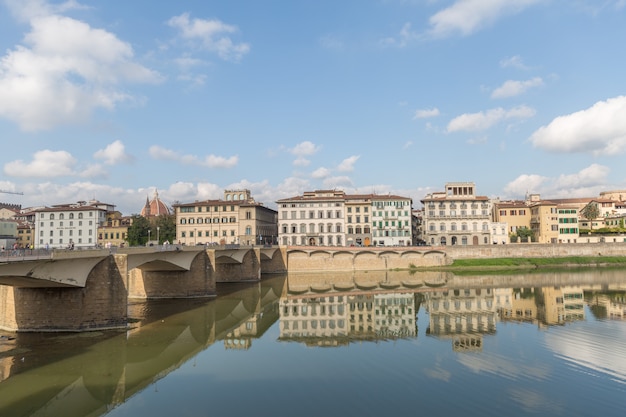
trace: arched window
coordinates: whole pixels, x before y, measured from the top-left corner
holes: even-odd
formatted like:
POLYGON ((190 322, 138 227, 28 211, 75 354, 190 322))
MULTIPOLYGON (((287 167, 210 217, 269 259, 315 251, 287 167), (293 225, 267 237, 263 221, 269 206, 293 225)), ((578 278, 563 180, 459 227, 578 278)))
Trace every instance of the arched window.
POLYGON ((50 219, 53 220, 54 220, 55 216, 54 217, 54 213, 51 213, 50 215, 50 219))
POLYGON ((69 215, 69 219, 74 219, 74 213, 70 213, 69 215))
POLYGON ((78 218, 81 219, 83 218, 83 213, 78 213, 78 218))
POLYGON ((62 213, 60 213, 59 218, 59 219, 63 220, 61 219, 64 219, 64 214, 62 213))

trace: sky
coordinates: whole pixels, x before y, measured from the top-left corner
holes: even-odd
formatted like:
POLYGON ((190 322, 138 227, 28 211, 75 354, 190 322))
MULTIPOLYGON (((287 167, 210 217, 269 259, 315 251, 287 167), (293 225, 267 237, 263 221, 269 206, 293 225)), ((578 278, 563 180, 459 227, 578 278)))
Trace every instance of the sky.
POLYGON ((594 197, 601 191, 626 189, 626 53, 626 0, 139 0, 0 0, 0 190, 23 194, 0 193, 0 202, 32 207, 95 199, 114 205, 125 215, 138 213, 156 189, 167 204, 222 198, 224 189, 250 189, 255 200, 275 209, 277 200, 320 189, 339 189, 349 193, 396 194, 411 197, 417 210, 424 194, 443 190, 447 182, 475 182, 477 194, 502 199, 523 199, 527 193, 538 193, 543 198, 594 197))

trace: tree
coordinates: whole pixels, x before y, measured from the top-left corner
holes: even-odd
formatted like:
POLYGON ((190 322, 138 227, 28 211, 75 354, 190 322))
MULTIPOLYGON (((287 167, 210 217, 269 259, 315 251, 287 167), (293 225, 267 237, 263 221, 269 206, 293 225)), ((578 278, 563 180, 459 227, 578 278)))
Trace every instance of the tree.
POLYGON ((532 230, 527 227, 523 226, 525 227, 521 227, 517 228, 516 235, 520 238, 518 239, 522 242, 534 241, 534 234, 532 230))
POLYGON ((600 212, 597 203, 592 201, 592 202, 588 203, 580 212, 581 216, 582 216, 589 221, 590 226, 590 230, 593 230, 593 220, 598 219, 596 218, 600 217, 600 212))
POLYGON ((157 216, 155 221, 152 227, 152 236, 159 240, 158 244, 167 241, 174 243, 176 236, 176 232, 175 215, 171 214, 166 215, 161 215, 157 216), (157 233, 157 227, 159 228, 157 233))
POLYGON ((148 240, 148 231, 152 229, 150 223, 145 217, 135 214, 131 216, 132 220, 132 225, 128 229, 126 241, 127 239, 129 246, 142 246, 146 244, 148 240))

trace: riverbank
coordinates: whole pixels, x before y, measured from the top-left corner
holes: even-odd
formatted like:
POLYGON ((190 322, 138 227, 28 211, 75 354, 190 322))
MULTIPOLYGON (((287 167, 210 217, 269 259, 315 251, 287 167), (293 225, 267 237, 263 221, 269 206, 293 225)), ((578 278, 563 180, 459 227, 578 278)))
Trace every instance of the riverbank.
POLYGON ((626 265, 626 243, 601 244, 526 244, 463 246, 370 248, 298 247, 285 247, 288 272, 374 271, 407 270, 488 269, 496 268, 503 269, 531 269, 553 267, 591 266, 592 267, 610 265, 621 267, 626 265))
POLYGON ((574 257, 548 258, 504 258, 482 259, 461 259, 453 261, 451 265, 437 267, 415 268, 409 268, 409 270, 422 271, 449 271, 457 274, 482 272, 489 273, 508 271, 515 273, 521 270, 536 271, 559 271, 575 269, 604 268, 617 268, 626 267, 626 256, 599 256, 594 257, 584 256, 576 256, 574 257))

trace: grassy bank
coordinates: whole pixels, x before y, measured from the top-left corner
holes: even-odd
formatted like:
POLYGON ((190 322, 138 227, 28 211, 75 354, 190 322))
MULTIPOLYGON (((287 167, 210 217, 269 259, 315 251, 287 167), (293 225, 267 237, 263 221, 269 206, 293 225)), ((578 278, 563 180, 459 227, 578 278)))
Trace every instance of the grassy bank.
POLYGON ((455 268, 476 267, 492 267, 496 266, 503 267, 511 267, 518 268, 522 267, 535 268, 547 266, 590 266, 611 265, 615 266, 626 265, 626 256, 581 256, 579 257, 545 258, 498 258, 488 259, 484 258, 472 259, 455 260, 451 266, 455 268))

